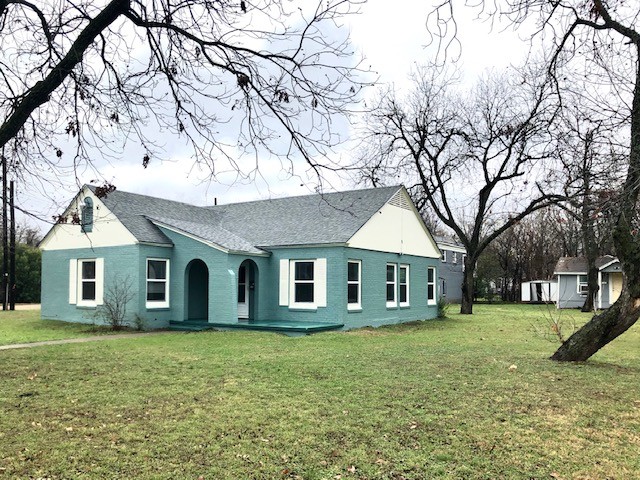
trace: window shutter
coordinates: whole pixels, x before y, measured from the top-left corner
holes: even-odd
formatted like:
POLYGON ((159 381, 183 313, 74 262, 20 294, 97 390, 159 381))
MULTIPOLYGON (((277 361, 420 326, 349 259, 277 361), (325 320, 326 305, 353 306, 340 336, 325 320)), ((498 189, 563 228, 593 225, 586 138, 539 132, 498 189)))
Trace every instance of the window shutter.
POLYGON ((96 275, 96 305, 103 305, 104 287, 104 258, 96 258, 95 262, 96 268, 95 277, 96 275))
POLYGON ((279 294, 279 306, 288 306, 289 302, 289 259, 281 259, 280 262, 279 294))
POLYGON ((69 262, 69 304, 77 304, 77 287, 78 289, 77 282, 77 263, 78 265, 77 259, 70 259, 69 262))
POLYGON ((317 307, 327 307, 327 290, 326 286, 327 272, 327 262, 326 258, 320 258, 315 261, 315 270, 314 275, 315 279, 314 284, 314 296, 317 307))

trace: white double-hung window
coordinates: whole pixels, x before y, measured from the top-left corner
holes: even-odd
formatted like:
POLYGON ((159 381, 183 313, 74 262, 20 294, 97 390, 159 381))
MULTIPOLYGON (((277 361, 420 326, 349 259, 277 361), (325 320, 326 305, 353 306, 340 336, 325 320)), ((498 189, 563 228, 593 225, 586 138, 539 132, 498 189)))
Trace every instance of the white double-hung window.
POLYGON ((401 307, 408 307, 410 303, 409 302, 409 265, 400 265, 399 274, 399 302, 401 307))
POLYGON ((361 299, 361 260, 349 260, 347 264, 347 290, 348 310, 359 310, 362 308, 361 299))
POLYGON ((293 289, 294 303, 299 304, 313 304, 315 299, 314 296, 314 261, 293 261, 293 268, 294 272, 293 279, 293 289))
POLYGON ((315 259, 280 259, 280 268, 279 305, 292 308, 309 309, 315 309, 319 307, 326 307, 327 303, 326 296, 327 258, 317 258, 315 259))
POLYGON ((436 296, 436 269, 433 267, 428 267, 427 274, 427 305, 434 305, 437 303, 436 296))
POLYGON ((386 305, 389 309, 397 306, 396 291, 397 273, 396 269, 397 265, 391 263, 386 265, 386 305))
POLYGON ((146 293, 146 308, 169 308, 169 269, 170 265, 168 259, 163 259, 147 258, 146 293))
POLYGON ((104 262, 104 258, 93 258, 91 259, 70 259, 69 268, 69 303, 82 307, 94 307, 103 304, 104 262))
POLYGON ((578 275, 577 289, 577 293, 581 295, 586 296, 588 293, 588 276, 586 275, 578 275))

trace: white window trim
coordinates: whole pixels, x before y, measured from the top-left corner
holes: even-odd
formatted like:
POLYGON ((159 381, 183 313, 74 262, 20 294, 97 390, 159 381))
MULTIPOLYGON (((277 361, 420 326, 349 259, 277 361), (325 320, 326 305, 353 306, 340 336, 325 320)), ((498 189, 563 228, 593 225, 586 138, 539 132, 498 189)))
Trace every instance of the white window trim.
POLYGON ((578 274, 576 278, 577 280, 577 293, 582 296, 586 296, 588 293, 588 276, 586 275, 578 274), (587 278, 587 282, 582 282, 580 281, 580 277, 584 277, 583 276, 587 278), (583 291, 583 286, 585 287, 583 291))
POLYGON ((104 258, 87 258, 83 259, 71 259, 71 270, 75 263, 75 275, 70 275, 70 288, 74 288, 71 285, 75 284, 75 297, 70 294, 70 303, 74 303, 80 307, 88 307, 93 308, 103 304, 104 278, 104 258), (91 300, 82 300, 82 287, 83 283, 82 274, 82 264, 88 262, 95 262, 95 298, 91 300))
POLYGON ((402 269, 406 269, 406 301, 402 302, 400 298, 400 288, 401 284, 400 281, 401 275, 398 276, 398 297, 400 307, 410 307, 410 266, 407 264, 400 264, 400 272, 402 269))
POLYGON ((448 251, 444 250, 442 252, 442 262, 445 263, 447 262, 447 252, 448 251))
POLYGON ((347 265, 347 306, 348 310, 362 310, 362 303, 361 299, 362 291, 362 281, 361 283, 362 275, 362 260, 348 260, 347 265), (356 303, 348 303, 348 285, 358 285, 358 297, 356 303), (348 278, 348 268, 350 263, 358 264, 358 277, 357 281, 350 281, 348 278))
MULTIPOLYGON (((289 276, 288 283, 289 302, 288 307, 292 309, 311 310, 315 310, 320 307, 327 307, 326 294, 327 264, 326 258, 306 259, 298 258, 300 259, 290 259, 288 262, 289 267, 287 272, 289 276), (295 264, 298 262, 309 262, 313 263, 314 273, 313 286, 314 298, 314 302, 295 302, 295 264)), ((286 269, 281 269, 281 274, 286 269)), ((283 299, 281 294, 281 300, 283 299)))
POLYGON ((392 301, 386 300, 386 308, 392 308, 397 307, 398 294, 397 290, 398 272, 397 264, 393 263, 387 263, 385 269, 385 300, 386 298, 387 287, 390 283, 387 279, 387 267, 392 266, 394 270, 394 278, 392 284, 393 284, 394 299, 392 301))
POLYGON ((170 260, 166 258, 156 258, 150 257, 146 259, 145 266, 145 305, 147 309, 170 308, 170 260), (147 300, 148 292, 148 285, 150 281, 157 283, 165 282, 165 301, 151 301, 147 300), (156 279, 148 279, 149 265, 149 261, 162 261, 166 263, 166 279, 162 280, 156 279))
POLYGON ((427 267, 427 305, 437 305, 437 286, 436 267, 427 267), (429 298, 429 286, 432 286, 433 298, 429 298), (432 280, 430 283, 429 279, 429 271, 433 271, 432 280))
POLYGON ((457 264, 457 252, 452 252, 452 262, 453 264, 457 264))

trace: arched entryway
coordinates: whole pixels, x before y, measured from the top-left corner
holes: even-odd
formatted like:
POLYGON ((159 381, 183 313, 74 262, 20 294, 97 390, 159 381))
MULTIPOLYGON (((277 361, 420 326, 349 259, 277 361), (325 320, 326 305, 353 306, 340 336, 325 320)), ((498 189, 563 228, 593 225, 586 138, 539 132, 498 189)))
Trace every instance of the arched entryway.
POLYGON ((258 268, 253 260, 245 260, 240 264, 238 271, 238 318, 242 320, 251 320, 256 319, 257 303, 258 268))
POLYGON ((195 320, 208 321, 209 287, 209 275, 208 268, 203 260, 195 259, 188 264, 185 271, 185 320, 195 320))

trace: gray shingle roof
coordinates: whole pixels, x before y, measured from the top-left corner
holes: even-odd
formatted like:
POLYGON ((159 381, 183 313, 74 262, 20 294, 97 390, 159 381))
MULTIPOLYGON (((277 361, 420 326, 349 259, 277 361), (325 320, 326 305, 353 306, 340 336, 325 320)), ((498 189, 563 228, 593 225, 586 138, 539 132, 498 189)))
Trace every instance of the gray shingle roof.
MULTIPOLYGON (((554 274, 572 273, 587 274, 588 265, 586 257, 561 257, 558 261, 555 267, 554 274)), ((616 259, 616 257, 609 255, 599 257, 596 261, 596 266, 599 270, 605 265, 616 259)))
POLYGON ((256 253, 271 247, 317 244, 346 243, 401 187, 389 187, 293 197, 207 207, 200 207, 178 202, 115 190, 101 200, 140 242, 167 244, 172 243, 153 222, 164 224, 218 245, 229 250, 256 253))

